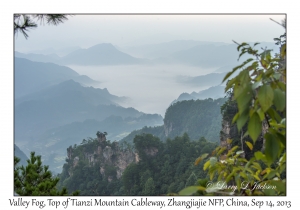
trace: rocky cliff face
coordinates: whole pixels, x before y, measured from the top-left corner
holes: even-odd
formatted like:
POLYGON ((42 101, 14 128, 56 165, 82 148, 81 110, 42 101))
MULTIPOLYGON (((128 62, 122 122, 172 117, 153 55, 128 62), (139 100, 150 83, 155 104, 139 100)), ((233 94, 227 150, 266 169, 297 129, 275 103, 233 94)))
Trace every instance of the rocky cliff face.
POLYGON ((228 144, 227 139, 231 139, 232 137, 232 136, 236 135, 237 131, 237 130, 236 126, 232 125, 231 122, 228 121, 223 119, 222 124, 222 128, 220 132, 220 146, 224 147, 228 147, 226 148, 230 149, 230 144, 228 144))
POLYGON ((95 166, 99 167, 100 174, 104 177, 107 176, 108 180, 111 180, 115 177, 108 175, 106 170, 107 166, 114 167, 116 174, 115 178, 119 179, 126 168, 130 163, 138 163, 139 159, 136 153, 131 150, 127 149, 120 149, 118 143, 119 142, 115 142, 111 143, 107 141, 105 135, 97 135, 97 141, 95 140, 86 144, 84 144, 76 148, 70 147, 67 150, 67 161, 69 165, 68 175, 72 176, 72 172, 78 165, 80 161, 89 166, 90 167, 95 167, 95 166), (79 152, 79 147, 82 147, 79 152))
POLYGON ((165 121, 164 124, 164 128, 165 136, 168 137, 171 133, 173 129, 173 127, 172 122, 168 121, 165 121))

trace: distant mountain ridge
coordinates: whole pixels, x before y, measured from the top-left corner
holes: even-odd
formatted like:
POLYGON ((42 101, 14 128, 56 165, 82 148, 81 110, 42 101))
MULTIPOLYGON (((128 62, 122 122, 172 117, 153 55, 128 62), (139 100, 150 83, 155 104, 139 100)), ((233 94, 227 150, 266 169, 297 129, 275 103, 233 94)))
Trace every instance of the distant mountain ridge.
MULTIPOLYGON (((98 107, 101 105, 117 105, 116 101, 121 101, 126 99, 119 97, 110 94, 106 89, 101 89, 90 87, 82 87, 79 83, 69 80, 42 90, 38 92, 30 94, 16 100, 15 105, 15 124, 16 128, 19 132, 15 133, 18 138, 21 133, 31 130, 31 133, 41 132, 42 130, 47 129, 76 121, 82 121, 86 119, 99 119, 102 112, 98 107)), ((107 110, 108 116, 115 112, 107 110)))
MULTIPOLYGON (((183 49, 160 57, 153 60, 154 63, 169 64, 180 64, 194 66, 198 66, 204 68, 220 67, 225 66, 231 66, 236 63, 239 56, 240 52, 237 51, 237 44, 231 44, 208 42, 204 42, 197 45, 192 46, 189 48, 183 49)), ((263 42, 260 46, 266 47, 273 50, 279 48, 273 43, 263 42)), ((240 58, 240 63, 250 57, 245 55, 240 58)))
POLYGON ((68 80, 63 82, 26 95, 15 100, 14 114, 15 142, 22 145, 22 149, 28 153, 35 150, 38 154, 42 154, 47 165, 55 166, 56 173, 61 171, 62 162, 52 158, 55 157, 60 159, 65 156, 65 147, 71 144, 78 143, 84 138, 95 135, 96 131, 105 129, 111 137, 117 140, 131 132, 132 130, 141 128, 146 125, 151 126, 164 124, 161 116, 156 114, 152 115, 141 112, 133 108, 125 108, 118 105, 118 103, 128 99, 125 97, 120 97, 110 94, 107 89, 103 89, 90 87, 84 87, 72 80, 68 80))
POLYGON ((32 50, 27 53, 41 54, 46 55, 52 54, 56 54, 61 57, 62 56, 64 56, 76 50, 81 49, 79 46, 68 46, 70 47, 54 48, 52 47, 44 49, 36 50, 32 50))
POLYGON ((104 44, 99 44, 91 47, 87 49, 79 49, 65 56, 60 59, 59 63, 67 65, 110 65, 133 64, 138 64, 142 63, 142 60, 133 57, 116 49, 112 44, 108 43, 102 43, 104 44))
POLYGON ((199 45, 203 45, 212 44, 217 46, 226 44, 227 43, 217 42, 200 41, 192 40, 172 40, 174 41, 160 43, 156 44, 151 44, 138 46, 130 47, 125 47, 123 51, 128 53, 134 56, 152 59, 156 59, 162 57, 166 57, 172 54, 183 50, 187 50, 191 48, 199 45))
MULTIPOLYGON (((110 43, 104 43, 98 44, 86 49, 75 47, 69 49, 67 54, 62 57, 50 53, 56 51, 53 49, 49 49, 49 54, 23 54, 15 51, 15 56, 29 59, 34 61, 47 62, 52 62, 63 65, 118 65, 153 64, 178 64, 203 67, 220 67, 235 64, 239 55, 236 44, 231 44, 219 42, 198 41, 192 40, 175 40, 173 41, 139 46, 120 48, 115 46, 110 43)), ((274 43, 262 42, 259 46, 274 50, 278 48, 274 43)), ((241 61, 247 59, 247 56, 242 56, 241 61)), ((45 51, 33 51, 37 52, 45 53, 45 51)))
POLYGON ((26 54, 15 51, 15 57, 28 59, 29 60, 39 62, 46 62, 57 63, 59 61, 60 57, 56 54, 55 53, 51 54, 47 54, 47 55, 35 53, 30 53, 26 54))
POLYGON ((46 62, 50 62, 55 63, 61 65, 124 65, 141 64, 147 62, 145 59, 139 59, 129 55, 120 51, 110 43, 101 43, 103 44, 98 44, 86 49, 77 49, 71 52, 64 56, 60 57, 55 54, 46 55, 40 54, 32 54, 34 53, 26 54, 18 52, 15 52, 15 57, 25 58, 33 61, 46 62))
POLYGON ((84 97, 81 99, 85 100, 94 105, 105 104, 117 104, 117 102, 122 102, 127 99, 125 98, 127 97, 121 97, 115 96, 110 94, 106 88, 103 89, 91 87, 83 87, 80 83, 73 81, 75 80, 70 79, 56 85, 51 86, 44 89, 43 90, 32 93, 20 98, 16 99, 15 103, 18 105, 19 104, 24 101, 37 100, 51 100, 52 98, 63 97, 68 97, 67 95, 71 96, 69 95, 75 94, 79 98, 84 97))
POLYGON ((218 85, 220 86, 214 86, 204 90, 198 92, 193 92, 189 94, 190 93, 182 93, 177 99, 172 102, 172 104, 178 102, 178 101, 189 100, 196 100, 200 99, 201 100, 210 98, 214 99, 226 97, 224 96, 226 95, 224 91, 225 90, 225 86, 218 85))
POLYGON ((35 62, 27 59, 15 57, 14 62, 14 89, 15 99, 26 95, 60 83, 64 81, 72 79, 82 84, 83 85, 88 86, 92 84, 99 84, 99 82, 91 79, 84 75, 80 75, 76 72, 70 68, 65 66, 61 66, 53 63, 35 62))
POLYGON ((177 82, 183 83, 190 86, 198 87, 202 87, 217 86, 222 84, 222 81, 225 76, 227 73, 228 72, 224 72, 222 73, 209 73, 209 74, 192 77, 179 77, 177 78, 177 82))

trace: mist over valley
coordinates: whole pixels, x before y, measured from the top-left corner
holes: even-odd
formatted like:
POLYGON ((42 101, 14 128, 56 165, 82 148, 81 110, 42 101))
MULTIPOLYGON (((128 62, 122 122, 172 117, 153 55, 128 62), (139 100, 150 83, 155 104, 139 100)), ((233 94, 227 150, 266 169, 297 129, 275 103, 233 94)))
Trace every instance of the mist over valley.
MULTIPOLYGON (((154 178, 164 193, 177 191, 196 182, 190 174, 195 172, 204 176, 203 165, 195 170, 193 162, 200 153, 210 153, 226 137, 224 125, 224 107, 229 106, 224 88, 228 80, 239 74, 240 70, 231 75, 226 81, 222 82, 227 73, 250 57, 246 55, 240 58, 236 43, 231 42, 236 38, 233 28, 229 29, 218 23, 218 27, 212 28, 215 22, 197 27, 204 20, 190 15, 180 22, 175 21, 179 16, 170 16, 166 24, 163 16, 153 20, 154 16, 141 17, 138 22, 127 22, 132 24, 132 32, 126 24, 120 24, 119 16, 107 16, 114 24, 107 24, 105 17, 100 15, 94 18, 98 25, 105 27, 100 29, 90 29, 86 18, 92 18, 86 16, 76 17, 80 26, 86 26, 79 35, 75 33, 68 33, 73 30, 78 31, 66 22, 66 29, 55 28, 59 34, 70 34, 67 38, 62 35, 61 39, 54 34, 50 37, 42 29, 28 41, 23 38, 16 39, 14 53, 14 134, 15 154, 20 155, 22 165, 33 150, 42 157, 43 163, 50 166, 51 171, 59 175, 62 181, 59 185, 67 185, 72 191, 78 180, 82 181, 80 188, 85 189, 82 183, 89 182, 87 186, 97 186, 101 195, 110 195, 110 184, 118 190, 113 195, 147 195, 145 184, 151 186, 154 178), (161 160, 157 174, 150 170, 138 173, 137 164, 161 160), (129 182, 121 187, 123 172, 125 177, 141 177, 139 186, 129 182), (159 173, 167 174, 172 172, 173 185, 168 179, 159 180, 159 173), (147 19, 155 22, 147 28, 140 24, 147 19), (84 180, 78 179, 84 175, 84 180), (39 40, 44 35, 45 39, 39 40)), ((257 40, 261 42, 259 48, 272 50, 272 55, 280 50, 265 33, 261 38, 247 39, 252 46, 257 40)), ((83 191, 83 195, 89 195, 90 191, 83 191)))

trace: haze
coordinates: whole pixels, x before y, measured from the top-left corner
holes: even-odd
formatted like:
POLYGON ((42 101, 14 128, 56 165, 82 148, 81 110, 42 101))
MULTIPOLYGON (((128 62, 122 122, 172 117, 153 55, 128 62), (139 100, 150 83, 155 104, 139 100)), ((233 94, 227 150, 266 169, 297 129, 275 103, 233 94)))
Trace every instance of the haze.
POLYGON ((94 79, 101 82, 101 84, 94 87, 107 88, 111 94, 131 97, 126 103, 119 104, 125 107, 133 107, 146 113, 157 113, 164 116, 165 111, 174 99, 176 99, 182 92, 187 92, 199 91, 209 87, 205 86, 195 87, 182 84, 183 83, 178 82, 178 77, 187 76, 195 76, 202 74, 210 73, 212 69, 203 69, 195 67, 189 67, 178 65, 165 65, 147 66, 136 65, 132 66, 88 66, 69 66, 80 74, 85 74, 94 79))
POLYGON ((29 32, 30 38, 26 41, 20 33, 15 40, 15 48, 17 51, 26 52, 43 48, 58 48, 74 46, 89 47, 101 43, 110 43, 121 47, 151 44, 176 40, 190 40, 209 41, 230 43, 234 40, 240 42, 246 41, 251 42, 261 41, 268 42, 273 42, 273 38, 282 34, 283 29, 268 18, 271 18, 279 22, 286 16, 282 15, 75 15, 63 24, 56 26, 51 26, 45 25, 29 32))
MULTIPOLYGON (((158 59, 166 55, 160 49, 146 53, 142 50, 156 47, 162 43, 176 41, 199 41, 214 42, 218 45, 231 45, 233 40, 240 42, 265 42, 274 43, 273 38, 278 37, 284 32, 283 28, 270 20, 271 18, 279 22, 284 19, 284 15, 76 15, 71 17, 64 23, 57 26, 40 25, 37 29, 29 31, 29 37, 27 41, 20 33, 15 39, 15 50, 24 53, 33 53, 50 54, 54 52, 59 56, 63 56, 79 48, 85 49, 101 43, 110 43, 120 51, 138 58, 158 59)), ((190 93, 194 91, 198 92, 210 86, 192 86, 178 82, 179 77, 193 77, 210 73, 223 66, 213 66, 202 67, 191 65, 160 64, 154 60, 151 65, 146 64, 136 65, 112 65, 108 66, 72 65, 66 64, 81 75, 85 75, 102 83, 94 87, 107 88, 110 93, 119 96, 125 96, 131 99, 121 105, 127 107, 133 107, 146 113, 157 113, 163 116, 165 111, 172 101, 176 99, 181 93, 186 92, 190 93)))

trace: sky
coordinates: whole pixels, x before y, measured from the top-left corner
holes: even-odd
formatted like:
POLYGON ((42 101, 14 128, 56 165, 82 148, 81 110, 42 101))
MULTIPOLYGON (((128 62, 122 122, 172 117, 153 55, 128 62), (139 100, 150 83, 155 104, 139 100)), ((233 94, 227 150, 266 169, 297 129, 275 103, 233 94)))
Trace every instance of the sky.
POLYGON ((278 36, 283 33, 283 29, 269 19, 271 18, 279 22, 286 16, 284 15, 206 15, 201 14, 195 15, 188 14, 184 15, 132 15, 86 15, 78 14, 71 17, 64 23, 57 26, 42 24, 37 28, 29 31, 29 37, 26 41, 22 34, 18 34, 15 38, 15 50, 22 52, 28 52, 39 49, 44 49, 52 47, 57 49, 67 47, 78 46, 83 48, 87 48, 100 43, 109 43, 121 47, 135 46, 165 42, 176 40, 187 40, 210 41, 232 43, 232 40, 239 41, 255 42, 260 41, 273 42, 274 35, 278 36))
MULTIPOLYGON (((110 43, 122 49, 127 49, 125 47, 155 44, 177 40, 190 40, 233 43, 232 40, 239 42, 274 42, 273 39, 284 33, 284 28, 270 20, 271 18, 279 22, 285 18, 285 15, 196 15, 192 14, 178 15, 130 15, 126 14, 120 15, 79 15, 70 15, 68 20, 57 26, 42 24, 36 28, 28 32, 29 38, 26 40, 22 34, 18 34, 15 38, 15 50, 26 53, 49 48, 60 49, 70 47, 76 47, 87 48, 100 43, 110 43)), ((190 93, 194 91, 198 92, 204 88, 193 88, 176 83, 176 77, 184 75, 191 76, 198 76, 209 72, 204 69, 197 69, 186 66, 182 67, 166 66, 152 67, 138 66, 130 67, 126 66, 108 67, 90 67, 68 66, 80 74, 85 75, 102 82, 100 88, 107 88, 113 94, 132 98, 130 102, 122 105, 126 107, 133 107, 146 113, 160 113, 163 117, 166 110, 173 100, 177 99, 180 94, 184 92, 190 93)))

